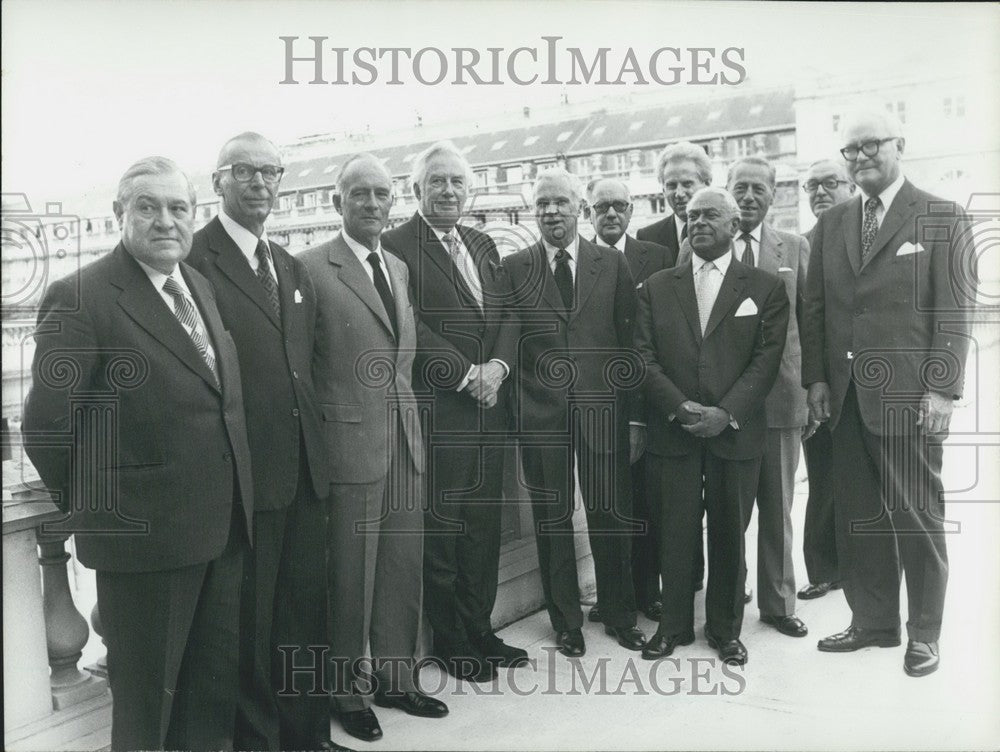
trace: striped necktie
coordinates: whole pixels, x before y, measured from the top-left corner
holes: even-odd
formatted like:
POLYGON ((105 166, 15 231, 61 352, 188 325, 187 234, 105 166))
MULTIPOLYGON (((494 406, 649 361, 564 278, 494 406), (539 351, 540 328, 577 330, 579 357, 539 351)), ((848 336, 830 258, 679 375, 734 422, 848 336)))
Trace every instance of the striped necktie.
POLYGON ((172 277, 168 277, 163 286, 164 291, 170 294, 174 302, 173 312, 188 333, 202 357, 215 377, 218 385, 218 373, 214 356, 208 346, 208 340, 200 318, 192 302, 177 281, 172 277))

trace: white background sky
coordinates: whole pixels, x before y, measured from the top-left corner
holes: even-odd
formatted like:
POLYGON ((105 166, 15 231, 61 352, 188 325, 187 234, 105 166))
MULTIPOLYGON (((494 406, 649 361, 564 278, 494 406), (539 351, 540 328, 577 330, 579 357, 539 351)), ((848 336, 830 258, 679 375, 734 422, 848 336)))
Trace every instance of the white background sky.
MULTIPOLYGON (((642 59, 661 46, 745 47, 749 85, 789 85, 800 77, 826 71, 897 70, 911 62, 932 63, 943 71, 972 71, 997 65, 1000 18, 996 5, 813 4, 616 2, 331 2, 177 1, 7 0, 3 1, 3 191, 27 192, 33 203, 63 199, 113 185, 128 163, 155 152, 172 157, 192 172, 209 170, 224 139, 251 128, 284 143, 306 134, 348 130, 393 130, 414 123, 418 111, 426 124, 558 103, 563 91, 575 102, 630 90, 640 95, 663 87, 515 86, 422 86, 410 77, 405 86, 284 86, 283 35, 299 36, 303 54, 310 35, 329 36, 328 47, 477 47, 542 47, 542 35, 562 35, 562 45, 579 47, 591 55, 600 47, 633 47, 642 59)), ((677 96, 714 95, 721 87, 670 86, 677 96)), ((306 81, 307 64, 296 75, 306 81)))

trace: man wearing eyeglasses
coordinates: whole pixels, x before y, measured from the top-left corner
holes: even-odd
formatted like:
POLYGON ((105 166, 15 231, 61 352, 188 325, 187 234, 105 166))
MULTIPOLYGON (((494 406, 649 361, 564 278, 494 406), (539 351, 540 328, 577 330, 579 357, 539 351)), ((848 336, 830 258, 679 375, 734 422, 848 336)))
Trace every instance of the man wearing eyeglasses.
POLYGON ((900 576, 905 573, 909 615, 904 670, 910 676, 928 675, 939 667, 939 640, 948 571, 941 476, 942 442, 947 436, 954 400, 961 396, 974 290, 975 265, 967 218, 959 207, 920 190, 903 177, 901 164, 905 143, 900 123, 882 109, 854 115, 845 129, 842 154, 861 195, 824 211, 818 219, 808 276, 803 334, 803 386, 807 386, 811 420, 829 421, 833 447, 833 475, 844 488, 835 508, 841 575, 853 619, 847 630, 819 641, 820 651, 848 652, 871 646, 890 647, 900 645, 900 576))
MULTIPOLYGON (((596 234, 595 242, 598 246, 613 248, 624 254, 638 290, 652 273, 667 267, 671 253, 669 249, 656 243, 638 240, 626 233, 634 210, 628 188, 622 181, 614 179, 601 179, 592 182, 587 188, 590 217, 596 234)), ((632 573, 638 609, 654 622, 659 622, 662 606, 660 590, 657 536, 651 516, 645 481, 646 465, 644 457, 645 437, 645 424, 640 418, 630 423, 631 471, 633 498, 633 516, 645 524, 645 529, 632 536, 632 573)), ((592 621, 601 621, 599 604, 595 604, 587 617, 592 621)))
POLYGON ((235 749, 281 749, 329 744, 329 723, 325 698, 309 697, 305 691, 294 697, 277 696, 285 677, 281 661, 287 657, 272 650, 272 643, 303 646, 314 643, 298 632, 313 620, 325 624, 325 579, 321 577, 325 559, 325 505, 319 501, 329 493, 323 433, 311 377, 316 298, 304 265, 267 237, 264 225, 276 199, 283 169, 278 148, 258 133, 243 133, 227 141, 220 152, 212 184, 221 201, 218 215, 194 235, 190 261, 214 286, 222 320, 236 342, 241 370, 255 493, 253 556, 246 559, 241 597, 240 694, 237 709, 235 749), (276 598, 278 618, 272 636, 272 616, 276 598))
MULTIPOLYGON (((804 600, 815 599, 841 587, 837 559, 834 517, 834 482, 831 465, 832 448, 829 429, 826 424, 810 424, 802 444, 807 468, 809 489, 803 536, 803 549, 809 583, 798 592, 798 598, 804 600)), ((853 197, 856 187, 848 177, 844 164, 829 160, 819 160, 809 167, 803 186, 814 216, 818 218, 824 211, 853 197)), ((815 226, 803 235, 809 243, 813 242, 815 226)))

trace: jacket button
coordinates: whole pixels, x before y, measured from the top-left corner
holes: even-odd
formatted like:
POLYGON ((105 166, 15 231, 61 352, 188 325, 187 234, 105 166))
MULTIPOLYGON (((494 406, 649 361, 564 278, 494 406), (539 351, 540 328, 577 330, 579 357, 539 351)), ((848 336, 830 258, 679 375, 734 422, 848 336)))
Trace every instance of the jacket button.
POLYGON ((298 408, 293 408, 291 412, 292 416, 297 417, 299 416, 300 412, 298 408))
POLYGON ((231 453, 227 452, 223 454, 223 460, 226 462, 230 462, 232 458, 232 457, 231 453))

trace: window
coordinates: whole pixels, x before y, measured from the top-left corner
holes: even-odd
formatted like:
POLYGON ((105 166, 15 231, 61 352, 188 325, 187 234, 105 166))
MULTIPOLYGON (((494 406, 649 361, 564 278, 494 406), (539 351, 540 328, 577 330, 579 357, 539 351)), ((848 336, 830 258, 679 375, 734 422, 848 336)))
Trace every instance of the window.
POLYGON ((523 170, 521 166, 511 166, 506 169, 506 183, 519 183, 523 181, 523 170))
POLYGON ((667 124, 669 127, 676 126, 680 121, 682 116, 677 115, 673 115, 668 119, 667 124))
POLYGON ((338 165, 336 164, 330 164, 323 170, 324 174, 328 174, 333 172, 338 169, 338 165))
POLYGON ((507 141, 505 140, 499 140, 494 142, 491 148, 491 151, 497 151, 501 149, 506 145, 507 141))
POLYGON ((622 173, 626 173, 630 170, 631 162, 628 153, 619 153, 614 156, 615 171, 622 173))
POLYGON ((832 117, 832 131, 835 133, 839 132, 841 117, 839 114, 834 114, 832 117))
POLYGON ((719 119, 721 115, 721 110, 716 110, 709 113, 706 119, 709 121, 714 121, 719 119))
POLYGON ((523 145, 525 147, 533 145, 539 140, 539 136, 533 135, 525 138, 523 145))
POLYGON ((462 148, 461 150, 463 154, 467 154, 474 150, 476 148, 476 144, 471 144, 462 148))
POLYGON ((896 116, 902 124, 906 122, 906 108, 904 100, 893 102, 887 102, 886 107, 887 111, 896 115, 896 116))
POLYGON ((751 107, 749 111, 749 116, 759 116, 763 109, 763 105, 757 104, 751 107))
POLYGON ((410 153, 405 156, 402 160, 404 164, 409 164, 417 155, 416 151, 415 153, 410 153))
POLYGON ((488 183, 488 174, 486 170, 480 170, 474 172, 475 179, 475 183, 477 187, 482 188, 486 187, 488 183))
POLYGON ((599 137, 603 135, 606 129, 606 126, 602 125, 597 127, 592 130, 590 135, 593 137, 599 137))
POLYGON ((954 97, 947 97, 943 99, 943 104, 944 114, 946 118, 950 119, 954 117, 964 117, 965 113, 965 100, 964 96, 958 96, 954 97))
POLYGON ((557 137, 557 142, 563 142, 567 140, 574 133, 570 130, 571 131, 564 131, 560 133, 557 137))
POLYGON ((631 123, 629 128, 630 132, 634 132, 640 129, 644 125, 644 121, 636 121, 631 123))
POLYGON ((311 173, 312 169, 311 167, 307 167, 298 173, 298 177, 304 177, 311 173))

